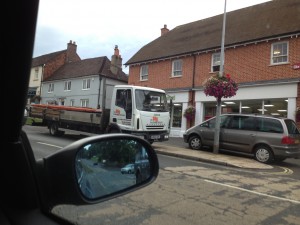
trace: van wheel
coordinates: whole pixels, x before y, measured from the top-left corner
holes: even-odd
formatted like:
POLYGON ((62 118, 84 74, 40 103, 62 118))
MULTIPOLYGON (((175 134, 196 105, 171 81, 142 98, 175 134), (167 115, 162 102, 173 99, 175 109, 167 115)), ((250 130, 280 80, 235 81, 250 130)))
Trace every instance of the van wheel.
POLYGON ((271 149, 268 147, 264 145, 260 145, 256 147, 254 153, 255 153, 254 156, 256 160, 262 163, 269 163, 273 161, 274 159, 273 153, 271 149))
POLYGON ((193 137, 189 138, 189 147, 192 149, 196 150, 200 150, 202 146, 202 144, 201 139, 197 136, 191 136, 193 137))

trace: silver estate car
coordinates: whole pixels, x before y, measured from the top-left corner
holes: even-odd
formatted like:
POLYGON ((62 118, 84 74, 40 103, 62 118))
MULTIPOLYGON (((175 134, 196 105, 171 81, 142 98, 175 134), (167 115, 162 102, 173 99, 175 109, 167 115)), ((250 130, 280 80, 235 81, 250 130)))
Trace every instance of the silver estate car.
MULTIPOLYGON (((244 114, 222 114, 220 117, 220 126, 219 149, 222 150, 253 155, 256 160, 263 163, 270 163, 274 161, 282 161, 288 158, 300 158, 300 132, 294 120, 286 118, 281 118, 264 115, 244 114)), ((213 147, 214 142, 215 116, 205 121, 186 130, 183 136, 184 142, 188 143, 191 149, 200 150, 203 146, 213 147)))

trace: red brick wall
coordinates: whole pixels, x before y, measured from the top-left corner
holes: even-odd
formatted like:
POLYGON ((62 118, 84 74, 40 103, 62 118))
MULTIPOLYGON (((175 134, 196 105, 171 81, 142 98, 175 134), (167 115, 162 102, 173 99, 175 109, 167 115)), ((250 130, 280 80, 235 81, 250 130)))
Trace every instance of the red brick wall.
MULTIPOLYGON (((292 69, 292 65, 300 62, 300 56, 299 52, 300 46, 300 37, 296 38, 292 38, 282 39, 278 41, 266 42, 232 48, 225 50, 225 55, 224 72, 230 74, 233 79, 237 82, 248 82, 289 78, 300 78, 300 70, 292 69), (272 66, 270 62, 271 56, 271 48, 273 42, 289 41, 289 64, 272 66)), ((172 60, 166 60, 148 64, 148 74, 149 72, 148 81, 140 81, 139 74, 140 70, 140 66, 130 66, 129 71, 129 84, 130 84, 161 88, 163 89, 192 87, 193 78, 194 56, 182 58, 183 62, 183 73, 182 77, 171 78, 172 64, 172 60)), ((195 83, 195 87, 202 86, 205 80, 213 74, 210 73, 211 67, 211 62, 212 52, 204 53, 196 56, 195 83)))
POLYGON ((191 87, 192 83, 192 78, 193 58, 189 57, 183 59, 183 75, 180 77, 171 77, 172 69, 172 60, 161 61, 154 63, 149 64, 148 69, 148 81, 140 81, 140 66, 130 66, 129 73, 129 79, 128 83, 131 84, 142 86, 154 87, 163 89, 178 88, 191 87))
POLYGON ((44 68, 44 73, 43 78, 44 80, 48 78, 50 76, 60 67, 65 64, 66 56, 66 55, 67 54, 63 53, 50 62, 47 63, 44 68))

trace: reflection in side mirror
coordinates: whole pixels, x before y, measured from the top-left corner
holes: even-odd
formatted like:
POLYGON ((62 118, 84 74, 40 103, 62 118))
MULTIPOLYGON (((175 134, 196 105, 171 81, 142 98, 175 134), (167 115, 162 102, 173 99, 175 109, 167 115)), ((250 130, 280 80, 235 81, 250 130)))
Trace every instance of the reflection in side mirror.
POLYGON ((81 191, 84 196, 89 199, 94 199, 124 190, 143 182, 150 178, 151 170, 147 152, 142 143, 137 140, 123 138, 119 139, 108 139, 90 143, 84 146, 77 152, 75 166, 77 180, 81 191))

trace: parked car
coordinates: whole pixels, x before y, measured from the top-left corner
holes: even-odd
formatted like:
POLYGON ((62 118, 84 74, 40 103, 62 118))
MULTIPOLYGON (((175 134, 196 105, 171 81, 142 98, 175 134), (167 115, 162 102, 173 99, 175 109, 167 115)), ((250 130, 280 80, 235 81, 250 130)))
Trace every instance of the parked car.
MULTIPOLYGON (((287 118, 281 118, 265 115, 256 115, 252 114, 248 115, 244 114, 222 114, 220 117, 220 127, 219 146, 220 150, 231 151, 253 155, 256 160, 263 163, 270 163, 275 160, 282 161, 288 158, 300 158, 300 132, 296 125, 295 121, 287 118)), ((215 124, 216 118, 214 117, 205 121, 186 130, 183 136, 184 142, 188 143, 191 149, 200 150, 203 146, 213 147, 214 141, 215 124)))
POLYGON ((125 166, 121 168, 121 173, 124 174, 131 174, 135 173, 135 165, 133 164, 129 164, 125 165, 125 166))

